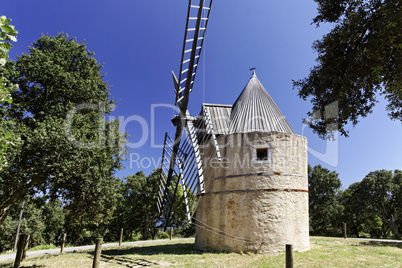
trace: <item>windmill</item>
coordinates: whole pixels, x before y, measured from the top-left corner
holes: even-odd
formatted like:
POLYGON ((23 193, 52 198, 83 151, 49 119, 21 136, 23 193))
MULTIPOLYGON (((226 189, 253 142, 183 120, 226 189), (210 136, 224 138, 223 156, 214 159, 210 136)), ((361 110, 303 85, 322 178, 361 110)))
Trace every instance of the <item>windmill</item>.
MULTIPOLYGON (((173 203, 179 184, 182 184, 187 216, 187 219, 190 223, 196 207, 195 199, 190 197, 197 193, 201 194, 204 193, 203 174, 200 151, 198 144, 198 140, 200 136, 197 130, 203 122, 190 115, 187 109, 190 92, 192 91, 207 28, 213 0, 190 0, 188 6, 187 19, 180 65, 180 70, 177 77, 172 70, 172 74, 174 83, 175 99, 175 104, 178 108, 179 114, 172 119, 172 123, 176 126, 176 132, 174 138, 169 137, 166 132, 162 156, 161 174, 158 197, 158 210, 163 219, 166 230, 173 212, 173 203)), ((217 152, 219 156, 219 150, 217 147, 217 152)))
POLYGON ((191 116, 187 109, 189 95, 192 90, 211 9, 212 1, 199 0, 195 1, 190 0, 180 68, 178 77, 172 72, 176 97, 175 102, 180 113, 171 120, 176 127, 175 137, 171 138, 166 133, 162 156, 161 173, 157 205, 165 230, 174 216, 175 210, 174 204, 179 185, 182 186, 185 207, 188 221, 196 226, 195 241, 195 250, 250 252, 272 254, 283 252, 286 244, 292 243, 296 251, 304 251, 310 249, 309 236, 307 158, 307 139, 296 134, 280 110, 255 74, 255 68, 252 68, 253 74, 233 105, 203 103, 200 114, 196 117, 191 116))

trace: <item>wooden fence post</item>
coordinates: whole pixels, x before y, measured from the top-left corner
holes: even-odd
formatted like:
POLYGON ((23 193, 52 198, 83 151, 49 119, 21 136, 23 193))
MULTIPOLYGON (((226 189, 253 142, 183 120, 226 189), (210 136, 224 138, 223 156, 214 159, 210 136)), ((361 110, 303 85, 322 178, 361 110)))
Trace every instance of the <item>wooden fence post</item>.
POLYGON ((291 244, 286 244, 286 268, 293 268, 293 263, 294 265, 293 258, 293 245, 291 244))
POLYGON ((121 228, 119 242, 119 246, 121 246, 123 238, 123 228, 121 228))
POLYGON ((66 233, 63 233, 62 236, 61 245, 61 249, 60 253, 64 253, 64 249, 66 238, 66 233))
POLYGON ((173 227, 170 227, 170 240, 172 240, 173 232, 173 227))
POLYGON ((96 241, 95 251, 94 253, 93 266, 91 267, 95 268, 99 268, 100 264, 101 251, 102 243, 103 238, 97 238, 96 241))
POLYGON ((346 223, 343 223, 343 228, 344 226, 343 230, 344 228, 343 232, 344 230, 344 239, 347 239, 347 230, 346 223))
POLYGON ((17 247, 17 251, 14 264, 14 268, 19 268, 20 266, 25 245, 26 237, 28 235, 23 234, 21 235, 20 235, 18 240, 17 247))

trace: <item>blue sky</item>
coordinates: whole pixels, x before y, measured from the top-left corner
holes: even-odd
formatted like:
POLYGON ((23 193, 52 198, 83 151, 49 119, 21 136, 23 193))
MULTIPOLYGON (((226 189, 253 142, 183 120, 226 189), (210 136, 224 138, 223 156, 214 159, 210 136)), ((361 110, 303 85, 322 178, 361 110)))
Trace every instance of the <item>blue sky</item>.
MULTIPOLYGON (((204 48, 193 91, 190 97, 189 110, 193 116, 199 113, 202 102, 228 104, 233 104, 251 76, 249 68, 256 67, 257 76, 286 117, 296 133, 307 137, 310 149, 322 154, 318 158, 309 153, 309 163, 314 166, 320 164, 329 169, 338 172, 344 188, 353 182, 362 180, 370 171, 381 169, 402 169, 402 124, 391 120, 386 116, 385 103, 379 96, 380 101, 370 116, 362 119, 356 127, 349 126, 350 138, 340 137, 337 144, 338 151, 326 151, 326 141, 322 141, 310 130, 303 127, 302 120, 312 105, 298 98, 297 91, 292 90, 292 79, 304 78, 314 64, 316 56, 311 47, 313 41, 318 39, 330 29, 332 25, 324 25, 317 29, 311 22, 316 13, 316 3, 312 0, 252 0, 246 1, 216 0, 213 5, 204 48)), ((124 162, 126 168, 116 174, 121 177, 143 170, 147 175, 158 164, 165 130, 173 136, 175 130, 170 121, 174 114, 174 110, 166 106, 174 104, 173 85, 170 70, 178 72, 185 24, 188 1, 182 0, 170 1, 162 0, 144 1, 132 0, 98 1, 80 0, 61 1, 47 0, 0 0, 0 14, 13 19, 12 23, 19 31, 18 41, 10 53, 12 59, 28 50, 28 46, 44 34, 55 35, 62 32, 87 43, 89 50, 94 51, 96 59, 104 65, 105 78, 111 87, 111 96, 119 102, 112 115, 126 120, 125 130, 132 136, 128 139, 135 145, 145 142, 141 147, 130 149, 132 161, 124 162)))

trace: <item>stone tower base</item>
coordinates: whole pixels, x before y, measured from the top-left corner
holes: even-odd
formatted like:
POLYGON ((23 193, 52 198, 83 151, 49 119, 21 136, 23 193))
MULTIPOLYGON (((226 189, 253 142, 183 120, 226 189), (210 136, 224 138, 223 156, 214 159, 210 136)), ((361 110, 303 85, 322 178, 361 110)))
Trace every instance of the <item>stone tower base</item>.
POLYGON ((307 163, 307 139, 295 134, 254 132, 252 133, 242 133, 218 137, 218 142, 221 146, 222 161, 217 162, 216 159, 204 156, 205 194, 199 197, 195 218, 196 227, 195 249, 203 251, 234 252, 250 252, 266 254, 277 254, 285 251, 285 244, 293 244, 294 250, 299 251, 309 250, 308 194, 307 163), (260 162, 256 157, 256 149, 265 148, 268 152, 268 158, 260 162))

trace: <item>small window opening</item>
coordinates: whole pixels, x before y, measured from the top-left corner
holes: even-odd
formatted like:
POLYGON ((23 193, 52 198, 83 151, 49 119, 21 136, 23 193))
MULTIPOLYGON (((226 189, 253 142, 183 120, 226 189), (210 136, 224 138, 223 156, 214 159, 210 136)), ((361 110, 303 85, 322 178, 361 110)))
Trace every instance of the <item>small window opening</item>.
POLYGON ((268 160, 268 148, 259 148, 257 149, 256 150, 256 155, 257 161, 264 161, 268 160))

